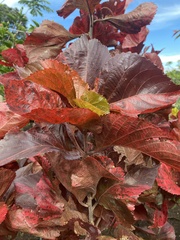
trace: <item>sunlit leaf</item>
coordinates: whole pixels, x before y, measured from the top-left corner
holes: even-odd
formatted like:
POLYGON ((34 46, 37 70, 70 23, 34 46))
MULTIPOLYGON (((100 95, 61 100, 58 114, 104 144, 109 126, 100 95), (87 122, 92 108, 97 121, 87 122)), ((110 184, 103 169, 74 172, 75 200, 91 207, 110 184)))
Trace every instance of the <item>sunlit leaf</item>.
POLYGON ((78 107, 82 108, 86 108, 89 109, 99 115, 99 116, 104 115, 109 113, 109 105, 107 101, 103 96, 98 94, 98 93, 91 91, 87 91, 82 95, 80 99, 75 99, 74 101, 78 107))

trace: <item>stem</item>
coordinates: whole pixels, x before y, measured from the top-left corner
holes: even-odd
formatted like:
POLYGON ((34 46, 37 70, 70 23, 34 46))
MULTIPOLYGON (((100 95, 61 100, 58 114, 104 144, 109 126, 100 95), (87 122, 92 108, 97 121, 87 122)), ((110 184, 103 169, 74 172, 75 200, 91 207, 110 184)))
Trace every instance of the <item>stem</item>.
POLYGON ((91 193, 90 192, 87 196, 87 200, 88 198, 87 203, 88 207, 89 219, 89 223, 93 225, 94 225, 93 213, 94 209, 92 203, 93 198, 91 193))
POLYGON ((86 0, 87 6, 88 7, 89 19, 90 23, 89 24, 89 36, 91 40, 93 37, 93 13, 92 15, 90 9, 89 5, 88 0, 86 0))

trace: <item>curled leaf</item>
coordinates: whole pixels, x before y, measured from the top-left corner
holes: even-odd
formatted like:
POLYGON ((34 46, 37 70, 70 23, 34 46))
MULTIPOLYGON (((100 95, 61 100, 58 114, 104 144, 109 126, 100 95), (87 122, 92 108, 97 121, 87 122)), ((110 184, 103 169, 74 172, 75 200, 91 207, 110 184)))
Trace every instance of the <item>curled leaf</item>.
POLYGON ((137 8, 131 12, 126 14, 122 14, 117 16, 107 17, 101 20, 110 22, 110 23, 123 32, 133 34, 137 33, 142 29, 140 28, 150 24, 156 12, 157 8, 157 6, 153 3, 149 2, 139 5, 137 8))

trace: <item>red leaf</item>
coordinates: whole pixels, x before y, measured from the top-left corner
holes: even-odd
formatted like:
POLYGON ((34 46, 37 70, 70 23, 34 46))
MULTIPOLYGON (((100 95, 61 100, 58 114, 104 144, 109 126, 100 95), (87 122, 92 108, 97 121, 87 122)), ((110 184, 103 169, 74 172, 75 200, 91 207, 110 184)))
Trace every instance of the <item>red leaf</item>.
POLYGON ((29 63, 31 63, 41 59, 45 59, 52 58, 56 57, 59 53, 60 51, 68 41, 73 39, 77 37, 69 32, 61 25, 52 21, 46 20, 44 21, 43 21, 41 25, 34 30, 26 39, 24 43, 25 45, 26 52, 29 59, 29 63))
MULTIPOLYGON (((172 194, 179 195, 180 195, 180 173, 175 170, 171 167, 167 166, 167 165, 162 163, 160 166, 158 173, 158 175, 156 179, 158 186, 162 188, 164 190, 172 194)), ((173 151, 172 153, 174 153, 173 151)))
POLYGON ((77 8, 81 9, 87 12, 89 11, 90 8, 91 13, 92 13, 95 7, 100 1, 101 0, 88 0, 87 2, 83 0, 67 0, 60 10, 57 11, 58 15, 65 18, 67 17, 77 8))
POLYGON ((135 95, 139 94, 156 93, 165 93, 169 92, 178 91, 180 87, 172 83, 168 77, 163 74, 163 72, 152 63, 148 60, 135 53, 122 53, 116 55, 107 62, 103 67, 101 73, 99 85, 99 93, 107 98, 107 100, 111 103, 119 100, 125 98, 135 95))
POLYGON ((8 84, 5 87, 6 100, 11 110, 21 115, 28 113, 34 110, 34 109, 38 109, 61 108, 62 104, 61 99, 58 94, 41 86, 41 85, 29 81, 19 80, 9 80, 8 84))
POLYGON ((148 36, 149 31, 146 27, 142 27, 140 31, 141 32, 139 32, 136 34, 127 34, 123 40, 122 45, 122 47, 123 49, 136 47, 141 43, 142 43, 146 40, 147 34, 148 36))
POLYGON ((16 66, 22 67, 28 62, 28 58, 26 57, 26 53, 23 45, 19 44, 18 43, 15 47, 15 48, 8 49, 1 52, 1 53, 3 57, 7 62, 11 64, 11 66, 18 65, 16 66))
POLYGON ((121 113, 129 116, 136 117, 140 114, 149 113, 154 112, 166 107, 170 106, 174 103, 179 99, 180 91, 176 92, 160 94, 140 94, 130 97, 126 98, 110 104, 110 110, 112 111, 121 112, 121 113))
POLYGON ((15 71, 13 72, 11 72, 0 75, 0 83, 4 85, 5 87, 9 84, 9 80, 20 79, 20 78, 17 72, 15 71))
POLYGON ((140 5, 134 10, 131 12, 126 14, 122 14, 117 16, 107 17, 102 20, 107 21, 108 21, 123 32, 132 34, 137 33, 141 30, 141 27, 145 26, 151 23, 152 20, 156 12, 157 8, 157 6, 153 3, 149 3, 151 2, 147 3, 144 3, 140 5))
POLYGON ((63 160, 59 153, 48 153, 46 155, 48 159, 52 166, 53 170, 56 174, 56 175, 59 180, 66 188, 66 189, 74 194, 78 200, 78 201, 82 203, 85 198, 88 194, 89 193, 96 193, 96 188, 99 181, 102 177, 117 180, 117 178, 107 171, 96 159, 92 157, 88 157, 81 160, 77 160, 71 161, 63 160))
POLYGON ((5 220, 7 212, 8 212, 8 208, 6 204, 4 202, 0 202, 0 224, 5 220))
POLYGON ((164 71, 164 68, 161 60, 157 53, 153 52, 151 53, 147 53, 143 54, 143 56, 150 60, 150 61, 160 69, 163 71, 164 71))
POLYGON ((58 92, 67 98, 70 102, 74 99, 76 98, 75 89, 74 90, 73 79, 75 78, 79 78, 79 76, 76 72, 71 69, 66 65, 59 63, 55 61, 54 63, 54 67, 49 68, 39 71, 35 72, 25 79, 32 81, 41 85, 45 87, 53 90, 58 92))
POLYGON ((78 73, 84 81, 88 83, 91 88, 93 88, 95 80, 99 75, 101 68, 110 57, 110 55, 108 49, 97 40, 95 39, 89 41, 86 36, 83 36, 75 42, 68 48, 64 51, 62 55, 65 57, 65 63, 66 63, 73 69, 78 72, 78 73))
MULTIPOLYGON (((16 176, 14 171, 10 170, 11 169, 0 168, 0 177, 1 175, 0 182, 0 197, 4 196, 3 195, 8 189, 13 181, 15 177, 16 176)), ((0 215, 1 217, 1 213, 0 215)))
POLYGON ((66 123, 64 122, 70 123, 77 126, 82 126, 90 122, 91 121, 99 118, 99 116, 95 113, 88 109, 78 108, 66 108, 58 109, 60 108, 54 109, 50 109, 38 108, 40 109, 35 109, 31 111, 31 112, 24 115, 26 117, 30 119, 32 119, 38 122, 45 122, 55 124, 66 123))
POLYGON ((130 117, 125 115, 117 114, 110 114, 102 118, 102 133, 96 134, 96 143, 99 148, 97 149, 115 145, 120 145, 130 147, 139 150, 144 153, 179 170, 180 170, 180 164, 179 166, 180 158, 180 142, 176 141, 176 137, 172 134, 167 132, 168 131, 163 130, 156 126, 143 120, 130 117))
POLYGON ((10 110, 5 102, 4 103, 0 103, 0 138, 3 138, 4 136, 7 132, 15 127, 16 128, 21 128, 25 126, 29 121, 29 120, 15 113, 10 110))

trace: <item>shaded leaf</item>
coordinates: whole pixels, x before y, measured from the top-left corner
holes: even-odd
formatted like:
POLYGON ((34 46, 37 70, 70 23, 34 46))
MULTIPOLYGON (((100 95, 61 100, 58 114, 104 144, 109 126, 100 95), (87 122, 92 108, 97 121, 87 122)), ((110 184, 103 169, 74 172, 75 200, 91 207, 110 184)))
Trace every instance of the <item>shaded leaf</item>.
POLYGON ((179 187, 180 181, 180 173, 175 170, 171 167, 167 166, 167 165, 162 163, 160 166, 158 173, 158 175, 156 179, 158 186, 162 188, 164 190, 172 194, 176 195, 180 195, 180 185, 179 187))
POLYGON ((5 220, 7 212, 8 212, 8 208, 6 204, 4 202, 0 202, 0 223, 1 225, 4 220, 5 220))
POLYGON ((11 111, 5 102, 4 103, 0 103, 0 138, 3 138, 6 133, 15 127, 15 128, 19 127, 20 128, 24 127, 29 121, 29 120, 11 111))
POLYGON ((9 84, 9 80, 20 79, 20 78, 17 72, 15 71, 13 72, 11 72, 3 74, 0 75, 0 83, 2 83, 5 87, 9 84))
POLYGON ((180 92, 180 90, 176 92, 160 94, 150 94, 152 93, 144 94, 140 94, 126 98, 110 104, 110 110, 113 111, 120 112, 123 114, 131 116, 136 117, 140 114, 149 113, 157 111, 161 109, 172 105, 179 98, 180 92))
POLYGON ((48 153, 46 155, 49 160, 56 175, 60 182, 64 185, 67 190, 74 194, 80 203, 82 203, 88 194, 91 193, 93 194, 96 193, 96 188, 99 181, 102 177, 110 178, 116 180, 117 178, 107 171, 96 159, 92 157, 88 157, 84 158, 81 160, 77 160, 71 161, 63 160, 63 157, 58 153, 48 153))
POLYGON ((153 3, 149 2, 140 5, 134 10, 131 12, 126 14, 122 14, 117 16, 107 17, 102 20, 104 21, 108 21, 123 32, 132 34, 137 33, 141 30, 141 27, 145 26, 151 23, 152 20, 156 12, 157 8, 157 6, 153 3))
POLYGON ((8 84, 5 88, 6 99, 10 109, 18 114, 23 115, 30 112, 35 109, 46 109, 53 108, 51 109, 58 108, 62 108, 62 104, 61 99, 57 93, 45 88, 38 84, 34 83, 30 81, 18 80, 10 80, 8 84))
POLYGON ((88 83, 91 88, 94 88, 94 84, 95 80, 99 75, 101 68, 108 59, 109 61, 110 55, 108 49, 108 48, 103 45, 97 40, 96 39, 90 40, 85 36, 82 36, 81 38, 76 41, 68 48, 63 52, 62 56, 66 57, 65 58, 65 63, 66 63, 73 69, 78 72, 78 73, 84 81, 88 83))
POLYGON ((102 126, 103 126, 101 134, 96 133, 96 141, 98 149, 103 148, 110 146, 119 145, 132 148, 140 151, 146 154, 179 170, 180 170, 179 164, 180 160, 180 143, 176 139, 174 135, 152 124, 140 119, 138 119, 124 115, 118 114, 110 114, 103 117, 102 120, 102 126))
POLYGON ((82 108, 86 108, 89 109, 100 116, 103 115, 108 114, 109 112, 109 105, 107 101, 104 97, 93 91, 86 91, 81 97, 80 99, 74 99, 74 101, 78 107, 82 108))
POLYGON ((16 175, 14 171, 10 170, 11 169, 0 168, 0 177, 1 175, 0 182, 0 196, 1 198, 6 191, 7 191, 14 179, 16 175))
POLYGON ((101 73, 99 85, 99 93, 106 97, 107 101, 111 103, 119 100, 125 98, 135 95, 139 94, 156 93, 166 93, 176 91, 180 89, 179 87, 172 83, 168 77, 164 75, 162 71, 158 68, 151 62, 137 54, 128 52, 129 53, 122 53, 116 55, 107 62, 103 67, 101 73))
POLYGON ((44 20, 40 26, 36 28, 35 29, 26 39, 24 43, 27 55, 29 59, 29 63, 31 63, 41 59, 53 58, 57 56, 58 55, 60 51, 68 41, 73 39, 77 37, 69 32, 61 25, 52 21, 46 20, 44 20))
POLYGON ((2 166, 14 160, 30 157, 43 153, 50 151, 57 151, 59 147, 54 146, 51 142, 48 142, 48 139, 39 139, 28 132, 18 132, 20 133, 14 132, 16 133, 10 133, 6 134, 4 139, 0 141, 0 166, 2 166), (10 149, 10 151, 5 151, 5 149, 10 149))
POLYGON ((66 0, 65 4, 61 7, 61 9, 57 11, 58 15, 64 18, 68 17, 76 8, 81 9, 87 12, 90 10, 91 12, 92 13, 95 7, 100 1, 101 0, 90 0, 86 1, 82 0, 66 0))

